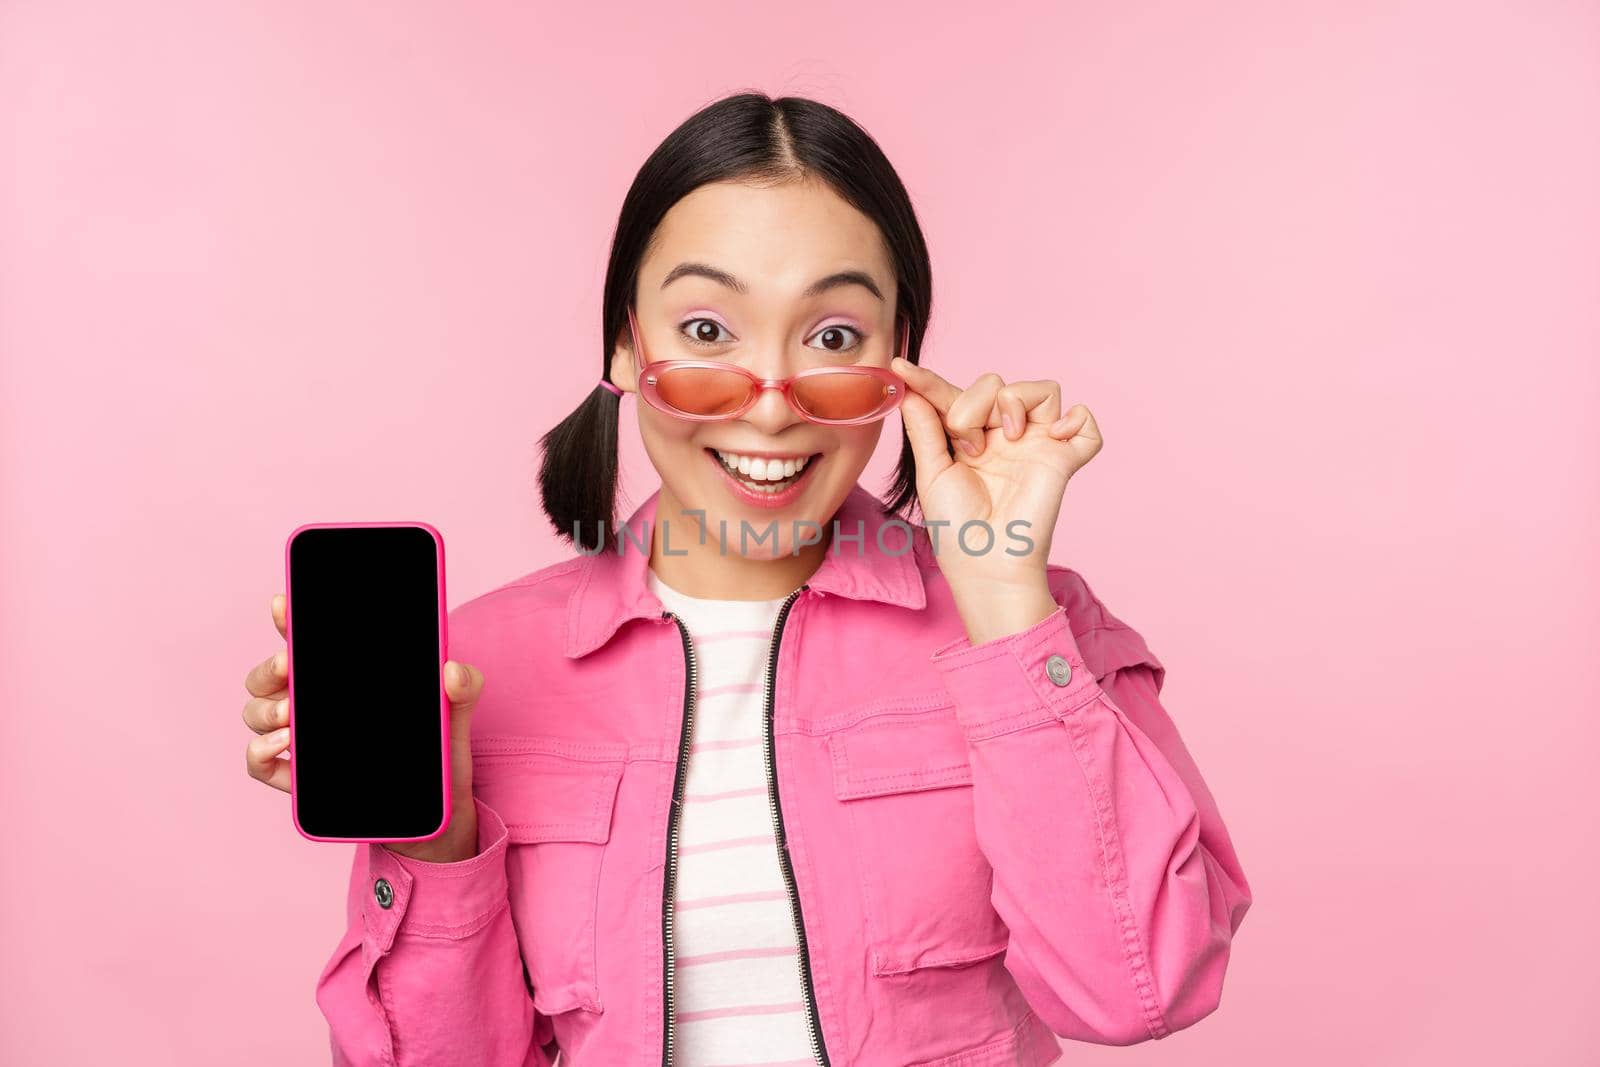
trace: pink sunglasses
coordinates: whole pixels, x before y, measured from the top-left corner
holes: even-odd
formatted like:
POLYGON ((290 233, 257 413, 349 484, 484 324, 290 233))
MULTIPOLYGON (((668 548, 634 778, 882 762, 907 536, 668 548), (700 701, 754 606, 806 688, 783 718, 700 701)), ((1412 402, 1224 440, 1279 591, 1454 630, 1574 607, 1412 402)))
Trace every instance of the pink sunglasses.
MULTIPOLYGON (((763 379, 737 365, 707 360, 667 360, 651 363, 646 353, 632 306, 627 309, 631 333, 640 358, 639 395, 645 402, 671 416, 696 421, 719 421, 739 418, 753 408, 765 389, 779 389, 792 409, 808 421, 828 425, 859 425, 884 418, 901 403, 907 387, 901 378, 885 368, 869 366, 812 367, 786 379, 763 379)), ((909 322, 901 338, 900 355, 904 359, 909 343, 909 322)))

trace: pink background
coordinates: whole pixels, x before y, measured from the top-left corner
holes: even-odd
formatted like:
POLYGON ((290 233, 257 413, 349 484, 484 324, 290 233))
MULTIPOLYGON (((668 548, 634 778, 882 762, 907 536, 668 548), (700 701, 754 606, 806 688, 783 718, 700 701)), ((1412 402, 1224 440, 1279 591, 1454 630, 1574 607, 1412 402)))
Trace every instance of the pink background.
MULTIPOLYGON (((931 21, 925 4, 610 5, 97 4, 43 0, 0 7, 0 592, 6 853, 0 861, 0 1060, 12 1065, 325 1063, 326 1030, 311 991, 340 931, 349 847, 310 844, 292 830, 287 799, 244 775, 243 674, 280 645, 267 616, 289 530, 305 521, 423 518, 446 534, 452 605, 565 555, 537 510, 534 442, 595 380, 601 281, 615 213, 639 162, 673 126, 710 99, 745 87, 815 96, 851 113, 879 138, 912 192, 935 258, 935 312, 924 360, 951 376, 1055 377, 1097 413, 1109 445, 1069 489, 1056 549, 1168 663, 1167 703, 1217 794, 1256 892, 1216 1016, 1157 1045, 1069 1049, 1076 1064, 1578 1064, 1599 1056, 1596 888, 1600 485, 1600 11, 1592 2, 993 5, 931 21)), ((629 502, 653 488, 628 405, 629 502)))

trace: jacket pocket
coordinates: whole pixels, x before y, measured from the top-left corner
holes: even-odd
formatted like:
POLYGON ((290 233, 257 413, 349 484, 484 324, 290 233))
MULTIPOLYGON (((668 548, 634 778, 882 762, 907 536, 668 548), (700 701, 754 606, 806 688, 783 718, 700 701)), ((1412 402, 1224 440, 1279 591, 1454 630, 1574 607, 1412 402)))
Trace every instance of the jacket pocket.
POLYGON ((862 880, 863 906, 873 972, 878 975, 898 974, 922 968, 963 964, 994 956, 1006 948, 1010 934, 990 902, 993 871, 977 845, 972 806, 972 777, 965 740, 951 706, 905 715, 878 715, 829 736, 835 795, 845 805, 862 880))
POLYGON ((596 972, 596 930, 599 886, 618 788, 626 762, 619 750, 612 759, 594 755, 593 746, 584 746, 583 756, 552 751, 513 751, 541 747, 536 739, 492 739, 474 744, 473 793, 501 816, 509 832, 508 879, 512 912, 535 1007, 547 1015, 578 1009, 599 1013, 603 1003, 596 972))

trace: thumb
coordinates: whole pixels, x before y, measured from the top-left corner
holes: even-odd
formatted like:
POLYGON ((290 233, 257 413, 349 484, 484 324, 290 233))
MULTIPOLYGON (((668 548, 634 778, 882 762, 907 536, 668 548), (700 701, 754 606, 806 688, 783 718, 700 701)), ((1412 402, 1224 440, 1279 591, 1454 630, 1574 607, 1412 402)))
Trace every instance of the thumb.
POLYGON ((919 484, 928 485, 954 463, 949 453, 948 439, 941 416, 930 402, 918 394, 908 392, 901 402, 900 409, 904 426, 913 451, 919 484))
POLYGON ((470 796, 472 777, 472 713, 481 693, 484 682, 483 674, 469 665, 449 660, 444 667, 445 691, 450 703, 450 738, 452 773, 452 790, 458 798, 470 796))
POLYGON ((451 660, 446 663, 444 670, 445 692, 451 706, 452 721, 469 717, 482 691, 484 676, 470 665, 451 660))

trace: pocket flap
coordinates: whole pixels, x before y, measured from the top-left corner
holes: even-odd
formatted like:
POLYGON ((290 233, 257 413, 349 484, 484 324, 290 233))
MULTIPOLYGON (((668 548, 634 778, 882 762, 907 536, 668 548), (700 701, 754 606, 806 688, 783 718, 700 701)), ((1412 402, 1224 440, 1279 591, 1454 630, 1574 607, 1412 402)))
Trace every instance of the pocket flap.
POLYGON ((479 755, 474 751, 473 792, 504 819, 512 843, 563 841, 604 843, 609 839, 613 810, 626 760, 578 758, 551 753, 528 752, 479 755))
POLYGON ((829 736, 836 798, 844 800, 971 784, 972 776, 966 741, 952 707, 944 707, 910 716, 886 716, 871 718, 829 736))

